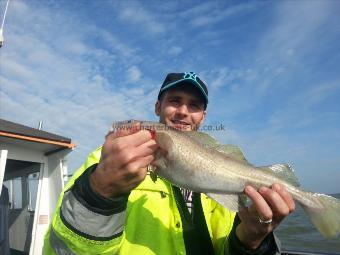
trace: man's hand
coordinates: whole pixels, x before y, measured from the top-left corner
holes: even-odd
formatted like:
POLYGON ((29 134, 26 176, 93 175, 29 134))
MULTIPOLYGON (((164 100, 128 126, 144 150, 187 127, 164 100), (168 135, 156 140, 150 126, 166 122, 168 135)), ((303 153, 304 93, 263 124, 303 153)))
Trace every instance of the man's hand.
POLYGON ((117 197, 132 190, 142 182, 147 174, 147 167, 154 159, 154 153, 157 148, 156 142, 152 138, 150 132, 146 130, 140 130, 140 123, 133 123, 130 128, 118 130, 107 135, 102 150, 101 158, 97 167, 90 177, 90 184, 93 190, 105 197, 117 197))
POLYGON ((292 197, 281 184, 274 183, 271 188, 262 187, 257 190, 250 186, 246 186, 245 193, 253 202, 251 206, 240 211, 239 215, 241 222, 236 229, 236 234, 239 239, 247 248, 254 249, 258 247, 268 234, 272 232, 280 223, 288 215, 295 210, 295 204, 292 197), (269 224, 262 221, 271 221, 269 224))

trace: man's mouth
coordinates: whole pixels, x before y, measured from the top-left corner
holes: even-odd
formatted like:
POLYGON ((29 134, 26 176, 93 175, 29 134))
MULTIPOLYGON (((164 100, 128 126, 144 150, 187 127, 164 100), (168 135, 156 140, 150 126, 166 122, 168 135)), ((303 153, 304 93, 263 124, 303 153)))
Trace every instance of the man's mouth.
POLYGON ((172 124, 173 122, 173 127, 179 130, 185 130, 183 131, 190 130, 191 130, 191 124, 184 121, 178 120, 171 120, 172 124))
POLYGON ((172 123, 176 125, 191 125, 188 123, 183 121, 177 120, 171 120, 172 123))

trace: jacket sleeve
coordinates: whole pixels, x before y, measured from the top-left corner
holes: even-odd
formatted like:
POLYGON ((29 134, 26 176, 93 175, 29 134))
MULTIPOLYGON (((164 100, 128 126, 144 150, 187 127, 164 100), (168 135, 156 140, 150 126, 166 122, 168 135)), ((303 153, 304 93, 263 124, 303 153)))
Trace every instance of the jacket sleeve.
POLYGON ((98 153, 90 155, 87 161, 75 174, 75 177, 70 180, 60 198, 49 230, 45 237, 44 248, 44 254, 114 254, 118 252, 124 234, 125 214, 128 199, 128 195, 113 199, 109 199, 101 196, 92 190, 89 183, 89 178, 91 174, 96 168, 100 155, 98 153))

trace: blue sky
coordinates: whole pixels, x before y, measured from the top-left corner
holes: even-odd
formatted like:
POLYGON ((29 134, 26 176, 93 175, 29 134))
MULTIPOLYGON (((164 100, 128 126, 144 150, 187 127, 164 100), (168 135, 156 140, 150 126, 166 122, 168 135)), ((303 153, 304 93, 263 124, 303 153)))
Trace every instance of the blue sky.
MULTIPOLYGON (((4 29, 5 43, 0 50, 0 117, 34 127, 43 119, 43 129, 72 138, 78 147, 68 157, 69 168, 71 172, 79 166, 89 152, 101 144, 111 123, 116 120, 137 119, 157 120, 153 110, 156 97, 161 83, 168 72, 194 71, 208 84, 210 102, 208 107, 207 124, 224 124, 227 131, 212 134, 223 143, 231 143, 239 145, 251 163, 258 165, 286 162, 293 166, 302 184, 306 189, 327 193, 340 192, 340 43, 339 1, 128 1, 27 1, 11 0, 4 29)), ((1 16, 4 10, 5 0, 0 0, 1 16)))

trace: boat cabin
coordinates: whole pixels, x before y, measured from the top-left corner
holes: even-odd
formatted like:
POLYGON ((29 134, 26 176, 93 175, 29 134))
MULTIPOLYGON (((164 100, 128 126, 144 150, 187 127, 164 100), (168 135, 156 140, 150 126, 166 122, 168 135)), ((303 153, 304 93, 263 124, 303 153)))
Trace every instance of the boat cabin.
POLYGON ((71 152, 75 145, 71 143, 71 139, 34 128, 29 127, 16 123, 0 119, 0 254, 4 255, 11 254, 42 254, 43 239, 47 230, 57 202, 59 195, 63 188, 67 177, 66 155, 71 152))

